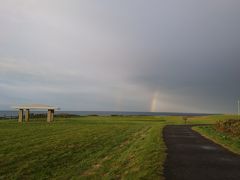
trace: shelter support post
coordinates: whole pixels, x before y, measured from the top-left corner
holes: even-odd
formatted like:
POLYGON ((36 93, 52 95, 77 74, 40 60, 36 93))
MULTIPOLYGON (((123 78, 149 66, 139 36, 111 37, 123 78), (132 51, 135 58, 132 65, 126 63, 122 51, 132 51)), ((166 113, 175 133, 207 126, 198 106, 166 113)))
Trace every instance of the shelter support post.
POLYGON ((18 122, 22 123, 23 119, 23 109, 19 109, 18 116, 19 114, 18 122))
POLYGON ((25 109, 25 121, 28 122, 29 122, 30 116, 30 110, 29 109, 25 109))
POLYGON ((53 120, 54 114, 54 110, 52 109, 48 109, 47 120, 47 122, 52 122, 53 120))
POLYGON ((51 117, 51 121, 55 120, 54 119, 54 110, 52 110, 51 117))

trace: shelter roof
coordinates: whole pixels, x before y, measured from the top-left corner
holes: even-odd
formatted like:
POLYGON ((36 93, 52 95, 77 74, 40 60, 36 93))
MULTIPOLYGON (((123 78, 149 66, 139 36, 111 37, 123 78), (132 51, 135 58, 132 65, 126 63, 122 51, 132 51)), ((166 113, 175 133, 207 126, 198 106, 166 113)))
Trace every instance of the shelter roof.
POLYGON ((18 105, 13 107, 13 108, 18 109, 33 109, 46 110, 50 109, 55 110, 59 110, 60 108, 53 106, 51 106, 43 104, 27 104, 23 105, 18 105))

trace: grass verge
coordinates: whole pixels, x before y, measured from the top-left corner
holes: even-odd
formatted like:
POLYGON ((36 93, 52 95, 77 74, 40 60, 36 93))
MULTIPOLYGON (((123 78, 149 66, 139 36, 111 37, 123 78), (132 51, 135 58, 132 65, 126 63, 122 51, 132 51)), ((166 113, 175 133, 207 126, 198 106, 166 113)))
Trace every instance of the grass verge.
POLYGON ((193 131, 194 130, 198 132, 205 137, 220 145, 233 152, 237 154, 240 154, 240 137, 234 137, 222 132, 217 131, 213 126, 195 126, 197 127, 193 127, 193 131))

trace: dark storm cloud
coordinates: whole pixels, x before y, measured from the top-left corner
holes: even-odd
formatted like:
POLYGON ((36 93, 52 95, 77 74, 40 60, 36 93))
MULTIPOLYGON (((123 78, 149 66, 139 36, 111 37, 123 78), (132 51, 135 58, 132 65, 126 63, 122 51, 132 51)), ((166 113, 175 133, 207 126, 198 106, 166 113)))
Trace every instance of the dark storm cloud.
POLYGON ((107 0, 99 1, 56 0, 50 1, 27 0, 23 1, 12 0, 0 2, 0 67, 1 109, 17 103, 38 102, 60 105, 63 109, 87 110, 173 111, 210 112, 234 112, 236 100, 240 97, 239 68, 240 64, 240 2, 236 0, 207 0, 199 1, 195 0, 169 1, 157 0, 111 1, 107 0))

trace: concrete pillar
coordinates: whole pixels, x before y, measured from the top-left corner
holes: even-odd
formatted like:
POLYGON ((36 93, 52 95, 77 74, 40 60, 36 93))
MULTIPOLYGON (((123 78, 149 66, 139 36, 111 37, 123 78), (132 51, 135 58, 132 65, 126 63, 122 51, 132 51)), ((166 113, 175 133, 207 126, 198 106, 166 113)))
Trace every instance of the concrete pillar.
POLYGON ((18 122, 22 123, 23 119, 23 109, 19 109, 19 111, 18 116, 19 114, 18 122))
POLYGON ((29 122, 30 116, 30 111, 31 110, 27 109, 25 111, 25 121, 28 122, 29 122))
POLYGON ((51 122, 51 110, 48 110, 47 117, 47 122, 51 122))
POLYGON ((53 121, 54 114, 54 110, 52 109, 48 109, 47 120, 47 122, 49 122, 53 121))
POLYGON ((52 114, 51 121, 55 120, 54 119, 54 110, 52 110, 51 116, 52 114))

